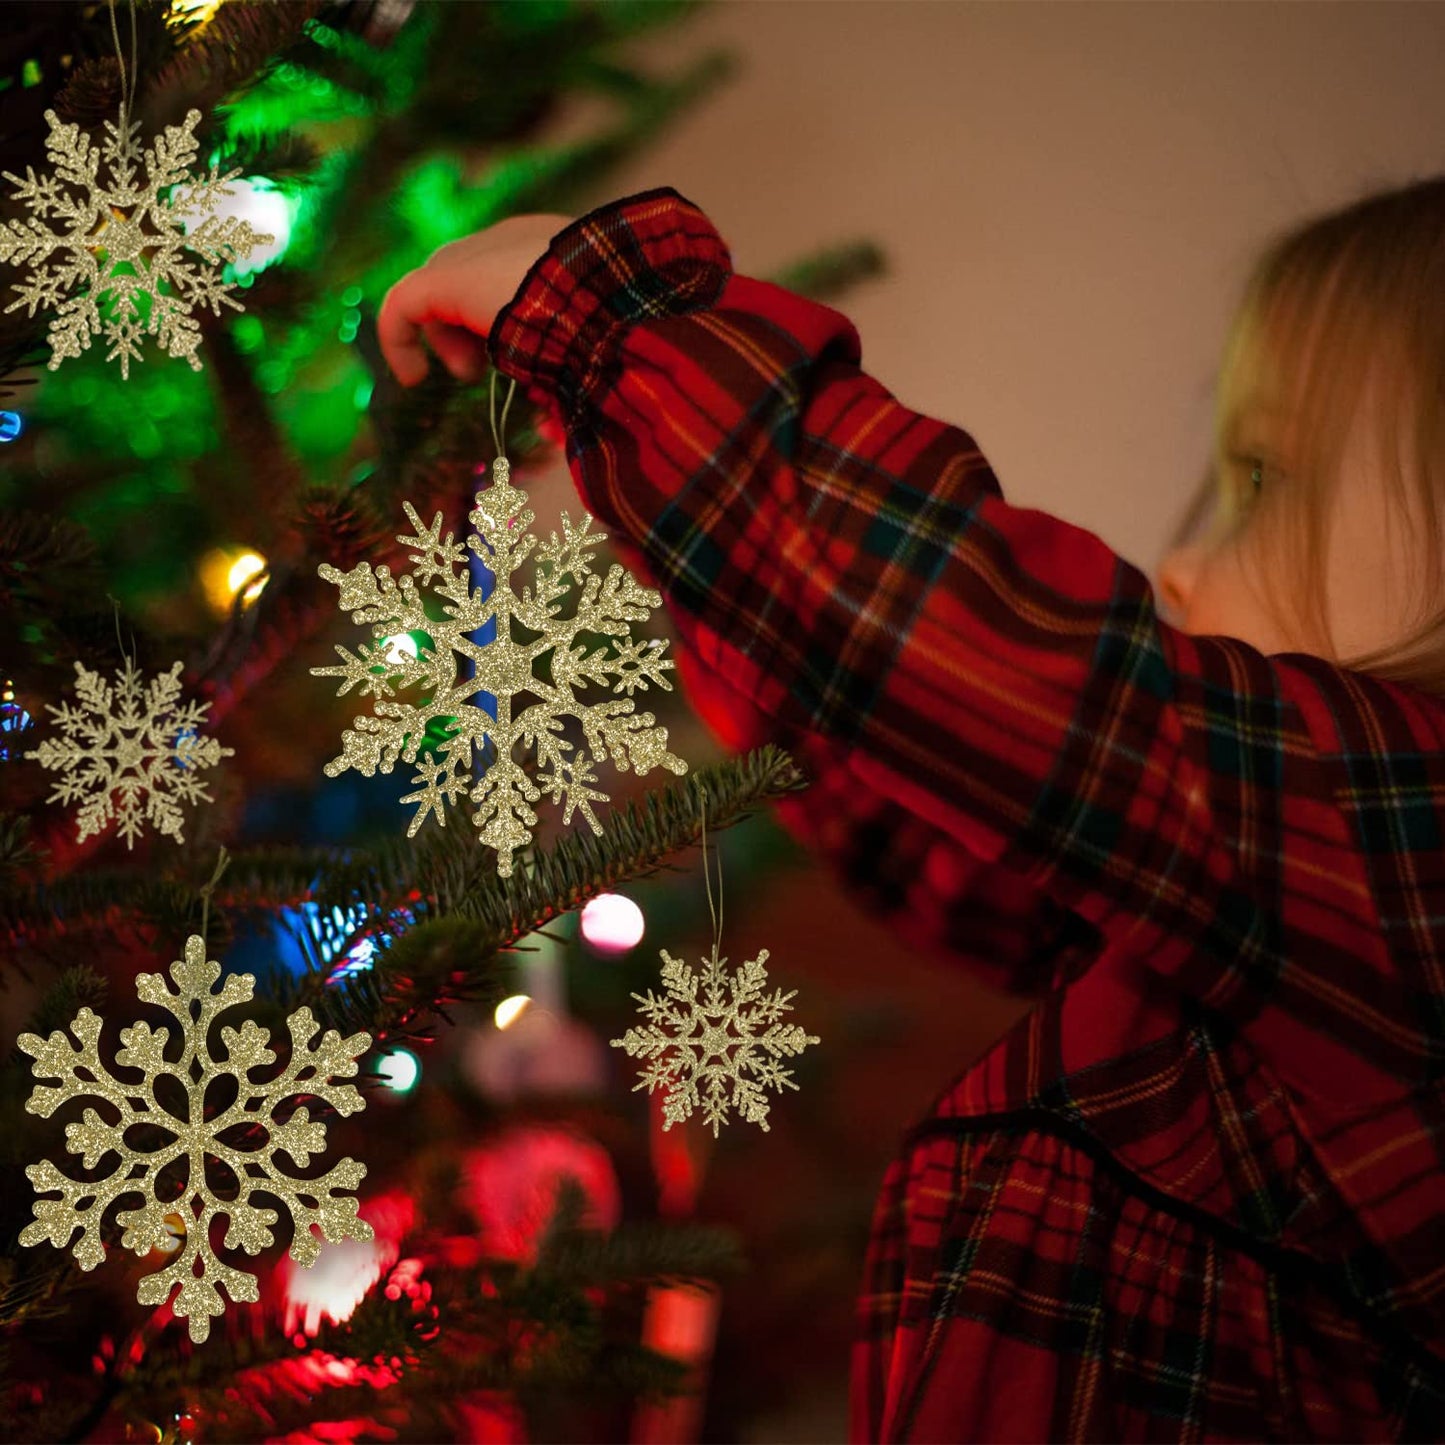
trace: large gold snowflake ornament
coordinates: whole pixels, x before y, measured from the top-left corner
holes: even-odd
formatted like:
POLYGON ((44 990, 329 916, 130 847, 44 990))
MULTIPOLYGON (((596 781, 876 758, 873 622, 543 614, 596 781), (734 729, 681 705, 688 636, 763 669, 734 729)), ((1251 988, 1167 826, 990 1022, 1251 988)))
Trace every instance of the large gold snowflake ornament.
POLYGON ((60 773, 48 801, 83 802, 78 814, 78 842, 104 830, 113 820, 131 848, 147 822, 162 834, 183 842, 183 819, 179 804, 212 800, 198 774, 234 752, 198 731, 211 704, 181 700, 181 662, 142 685, 142 676, 128 657, 114 685, 77 662, 77 704, 47 705, 63 736, 46 740, 24 756, 60 773))
POLYGON ((140 342, 149 334, 173 357, 185 357, 196 371, 202 330, 194 312, 242 308, 229 294, 237 283, 223 280, 221 267, 274 240, 238 217, 214 214, 238 172, 189 174, 199 145, 193 133, 202 113, 192 109, 180 126, 169 126, 144 150, 138 140, 140 125, 127 119, 105 123, 106 136, 97 146, 76 124, 62 124, 53 110, 44 114, 50 128, 46 149, 54 173, 39 176, 28 166, 25 178, 3 173, 29 214, 0 226, 0 262, 29 269, 28 277, 11 288, 20 294, 5 310, 56 310, 48 331, 51 370, 88 349, 95 337, 103 336, 127 380, 130 361, 141 360, 140 342))
POLYGON ((343 663, 311 672, 342 679, 338 696, 355 687, 376 699, 375 715, 358 715, 343 735, 343 751, 324 768, 329 777, 352 767, 366 776, 390 772, 399 760, 416 767, 416 790, 400 801, 418 804, 407 833, 412 837, 431 812, 445 825, 444 806, 465 793, 477 807, 472 819, 483 843, 497 850, 499 876, 511 876, 513 852, 529 844, 537 817, 531 806, 546 793, 565 805, 564 826, 578 811, 599 836, 603 830, 590 805, 609 797, 592 786, 599 761, 643 775, 658 765, 682 775, 688 766, 666 749, 667 733, 648 712, 636 713, 632 692, 655 684, 669 690, 664 640, 631 641, 630 623, 645 620, 662 600, 615 563, 604 578, 591 570, 591 551, 606 535, 592 530, 590 515, 576 529, 563 513, 563 535, 544 542, 526 531, 534 519, 523 492, 510 484, 508 461, 493 461, 491 485, 477 494, 467 544, 496 578, 489 596, 471 584, 466 551, 443 529, 441 512, 426 529, 409 502, 404 507, 416 533, 397 538, 412 553, 410 574, 394 580, 388 567, 363 562, 347 573, 323 564, 319 573, 340 589, 339 605, 358 624, 369 625, 376 645, 336 649, 343 663), (539 766, 534 780, 512 754, 519 744, 534 751, 539 766), (513 589, 514 573, 533 558, 535 588, 513 589), (578 698, 579 690, 610 684, 611 697, 591 703, 578 698), (587 652, 585 633, 627 640, 587 652), (560 618, 560 603, 580 583, 573 617, 560 618), (496 752, 478 778, 472 768, 489 741, 496 752), (397 640, 419 632, 433 643, 405 650, 397 640), (392 700, 397 689, 420 687, 421 702, 392 700), (567 719, 581 727, 581 744, 562 736, 567 719), (473 634, 495 621, 495 640, 478 643, 473 634), (484 693, 495 698, 496 716, 477 700, 484 693), (422 588, 436 599, 430 612, 422 588))
POLYGON ((732 1107, 767 1132, 770 1104, 765 1089, 798 1088, 779 1059, 800 1055, 806 1046, 821 1042, 798 1026, 781 1022, 797 990, 766 997, 768 950, 760 950, 756 960, 745 962, 730 979, 715 946, 700 975, 662 950, 664 996, 633 994, 648 1022, 609 1042, 648 1062, 633 1090, 665 1088, 663 1130, 689 1118, 698 1106, 716 1138, 732 1107))
POLYGON ((366 1107, 355 1086, 328 1081, 353 1076, 372 1038, 362 1031, 344 1039, 332 1028, 312 1047, 319 1025, 305 1006, 290 1015, 291 1059, 270 1083, 254 1083, 251 1070, 276 1062, 267 1031, 248 1019, 239 1030, 222 1026, 223 1058, 211 1056, 208 1033, 218 1013, 252 998, 254 976, 231 974, 215 992, 221 966, 207 959, 202 938, 193 935, 170 969, 174 993, 160 974, 140 974, 135 982, 139 998, 173 1013, 182 1026, 180 1058, 164 1057, 172 1033, 139 1022, 121 1030, 115 1064, 142 1074, 134 1084, 115 1077, 98 1057, 101 1018, 83 1007, 69 1026, 80 1048, 58 1029, 46 1039, 24 1032, 17 1046, 32 1057, 35 1078, 60 1080, 59 1088, 36 1084, 25 1108, 46 1118, 64 1101, 95 1095, 115 1108, 120 1118, 109 1124, 91 1108, 66 1128, 67 1147, 90 1171, 112 1155, 118 1161, 104 1180, 74 1181, 47 1159, 25 1170, 38 1194, 59 1191, 61 1197, 33 1200, 34 1221, 20 1233, 20 1244, 66 1246, 77 1226, 82 1234, 72 1253, 84 1271, 94 1269, 106 1256, 100 1233, 102 1217, 113 1200, 139 1194, 142 1206, 117 1212, 123 1246, 144 1257, 153 1247, 176 1252, 169 1265, 140 1279, 136 1298, 143 1305, 162 1305, 179 1284, 173 1312, 189 1321, 190 1338, 199 1344, 209 1336, 210 1320, 226 1310, 217 1285, 224 1285, 233 1303, 259 1299, 256 1276, 222 1263, 210 1244, 211 1222, 221 1214, 230 1222, 222 1244, 254 1254, 273 1244, 277 1211, 250 1203, 253 1190, 283 1202, 295 1226, 289 1256, 308 1268, 321 1252, 314 1225, 328 1242, 372 1239, 372 1226, 357 1218, 358 1199, 334 1191, 355 1189, 367 1172, 364 1165, 348 1157, 318 1178, 296 1178, 280 1168, 275 1154, 282 1151, 301 1166, 326 1149, 325 1127, 300 1106, 283 1124, 272 1117, 282 1101, 295 1096, 314 1096, 346 1116, 366 1107), (224 1074, 236 1078, 236 1100, 208 1120, 203 1114, 208 1085, 224 1074), (177 1079, 188 1097, 187 1118, 178 1117, 156 1101, 156 1081, 166 1074, 177 1079), (187 1182, 181 1196, 162 1201, 154 1188, 163 1169, 180 1158, 187 1162, 187 1182), (175 1137, 147 1152, 128 1144, 125 1133, 145 1123, 175 1137), (263 1124, 270 1138, 263 1147, 240 1147, 220 1138, 224 1131, 263 1124), (206 1168, 207 1156, 224 1163, 235 1182, 235 1197, 218 1197, 206 1168), (173 1221, 179 1215, 183 1236, 178 1249, 173 1221))

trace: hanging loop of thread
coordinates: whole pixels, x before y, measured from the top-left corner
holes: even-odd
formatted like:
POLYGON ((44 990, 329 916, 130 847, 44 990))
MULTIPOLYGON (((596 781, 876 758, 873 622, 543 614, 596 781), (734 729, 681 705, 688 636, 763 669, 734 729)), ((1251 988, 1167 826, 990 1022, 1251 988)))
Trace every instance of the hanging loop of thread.
POLYGON ((501 429, 499 433, 496 415, 497 370, 493 368, 491 372, 490 387, 490 414, 496 457, 501 458, 504 454, 501 438, 505 433, 507 416, 514 395, 516 384, 515 378, 510 378, 508 394, 503 407, 501 429))
POLYGON ((202 919, 200 935, 204 946, 208 930, 209 910, 212 895, 231 859, 226 849, 223 845, 219 852, 217 864, 210 881, 199 890, 202 900, 202 919))
POLYGON ((121 79, 121 101, 120 106, 121 136, 123 141, 127 138, 131 108, 134 100, 137 65, 137 32, 135 0, 129 0, 129 9, 131 32, 131 64, 127 69, 115 13, 115 0, 108 0, 109 16, 121 79))
POLYGON ((701 843, 705 884, 714 931, 713 955, 717 956, 721 943, 723 899, 722 859, 718 857, 718 899, 716 911, 714 909, 708 860, 706 833, 706 789, 702 787, 700 791, 701 807, 701 843))
MULTIPOLYGON (((121 629, 121 605, 118 599, 112 595, 107 594, 108 599, 112 602, 114 610, 117 639, 122 661, 133 664, 135 660, 133 653, 127 651, 121 629)), ((134 646, 134 637, 131 644, 134 646)))

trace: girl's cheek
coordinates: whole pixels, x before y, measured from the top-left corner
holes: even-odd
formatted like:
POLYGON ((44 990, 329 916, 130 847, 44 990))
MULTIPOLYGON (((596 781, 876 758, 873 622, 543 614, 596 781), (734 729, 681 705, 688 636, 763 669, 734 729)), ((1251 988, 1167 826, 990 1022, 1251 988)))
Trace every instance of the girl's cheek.
POLYGON ((1189 631, 1198 635, 1230 636, 1245 641, 1265 655, 1294 649, 1269 611, 1266 596, 1258 580, 1258 563, 1239 537, 1225 543, 1213 552, 1201 572, 1191 613, 1189 631))

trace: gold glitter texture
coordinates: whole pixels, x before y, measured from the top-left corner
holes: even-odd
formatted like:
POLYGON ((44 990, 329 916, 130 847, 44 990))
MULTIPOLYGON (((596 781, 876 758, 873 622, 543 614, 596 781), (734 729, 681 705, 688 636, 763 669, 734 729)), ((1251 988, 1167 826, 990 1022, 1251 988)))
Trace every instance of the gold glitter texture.
POLYGON ((114 820, 129 849, 148 822, 160 833, 183 842, 183 820, 179 804, 212 800, 198 774, 234 752, 197 731, 211 704, 181 701, 180 662, 142 687, 142 676, 128 658, 114 685, 76 662, 78 704, 47 705, 64 737, 46 740, 24 755, 61 774, 47 801, 67 803, 84 800, 78 815, 79 842, 101 832, 114 820))
POLYGON ((542 542, 527 531, 534 519, 523 492, 510 484, 507 459, 493 461, 491 485, 477 494, 467 544, 497 579, 489 597, 470 583, 467 554, 443 528, 440 512, 425 530, 414 507, 404 504, 416 534, 397 537, 412 553, 411 574, 393 580, 388 567, 363 562, 347 573, 323 564, 319 573, 340 589, 339 605, 357 624, 370 624, 375 647, 336 648, 343 664, 311 672, 343 679, 338 696, 354 688, 377 699, 374 715, 358 715, 343 735, 343 751, 324 768, 331 778, 352 767, 366 776, 391 772, 398 759, 415 766, 418 789, 400 801, 418 804, 407 834, 413 836, 431 812, 445 825, 444 805, 465 792, 478 807, 472 818, 483 843, 497 850, 499 876, 511 876, 513 851, 530 843, 537 817, 531 806, 546 793, 565 805, 564 824, 578 811, 598 836, 603 830, 590 805, 609 797, 592 786, 598 761, 643 775, 658 765, 682 775, 688 766, 666 749, 667 734, 650 713, 636 713, 632 693, 653 683, 669 690, 664 640, 631 641, 630 623, 646 620, 662 599, 615 563, 604 578, 591 570, 591 550, 605 538, 585 515, 579 528, 563 513, 563 534, 542 542), (416 631, 434 640, 413 657, 389 639, 416 631), (534 780, 512 756, 518 744, 535 751, 538 769, 534 780), (535 586, 515 592, 512 576, 533 557, 535 586), (473 777, 473 761, 490 738, 497 752, 480 777, 473 777), (580 689, 610 684, 614 696, 591 704, 578 699, 580 689), (428 700, 419 704, 392 700, 395 691, 420 685, 428 700), (583 633, 628 640, 588 653, 583 633), (559 618, 560 602, 579 583, 574 617, 559 618), (566 718, 581 723, 582 747, 561 736, 566 718), (478 644, 472 634, 495 618, 496 640, 478 644), (496 718, 474 699, 483 692, 495 697, 496 718), (421 588, 430 588, 441 616, 429 615, 421 588), (517 641, 516 627, 534 634, 532 641, 517 641), (434 746, 422 751, 431 724, 434 746))
POLYGON ((254 976, 230 975, 215 992, 221 966, 207 959, 202 938, 193 935, 170 970, 174 993, 161 974, 140 974, 135 981, 138 997, 172 1012, 181 1023, 182 1054, 175 1062, 164 1057, 172 1033, 140 1022, 121 1030, 114 1063, 144 1075, 136 1084, 117 1080, 100 1060, 97 1047, 103 1020, 83 1007, 69 1026, 79 1049, 58 1029, 46 1039, 24 1032, 17 1046, 32 1057, 35 1078, 60 1080, 60 1087, 35 1086, 25 1108, 46 1118, 64 1101, 96 1095, 119 1111, 118 1123, 107 1123, 91 1108, 66 1128, 67 1147, 90 1171, 112 1153, 119 1162, 105 1180, 73 1181, 47 1159, 25 1170, 38 1194, 59 1190, 61 1197, 34 1200, 35 1220, 20 1233, 20 1244, 66 1246, 77 1226, 83 1232, 72 1254, 89 1272, 106 1257, 99 1230, 107 1206, 128 1194, 141 1195, 143 1206, 117 1212, 124 1246, 142 1257, 155 1247, 174 1254, 168 1266, 139 1280, 137 1299, 143 1305, 162 1305, 176 1285, 175 1315, 189 1319, 190 1338, 199 1344, 209 1336, 210 1319, 225 1312, 218 1284, 237 1302, 258 1300, 257 1277, 222 1263, 210 1245, 210 1226, 218 1214, 230 1220, 223 1246, 255 1254, 272 1244, 277 1211, 250 1203, 254 1189, 285 1203, 295 1225, 290 1257, 309 1268, 321 1250, 311 1226, 317 1225, 328 1242, 372 1239, 372 1226, 357 1218, 358 1200, 332 1191, 354 1189, 366 1174, 366 1166, 347 1157, 320 1178, 294 1178, 281 1170, 274 1155, 281 1150, 302 1166, 326 1148, 325 1127, 300 1106, 283 1125, 272 1117, 281 1101, 301 1094, 323 1099, 344 1116, 366 1107, 355 1086, 329 1084, 330 1077, 352 1077, 372 1039, 363 1031, 343 1040, 334 1028, 309 1047, 320 1026, 305 1006, 288 1017, 293 1049, 287 1068, 267 1084, 252 1082, 250 1070, 276 1062, 267 1031, 249 1019, 238 1029, 221 1027, 225 1056, 217 1061, 209 1054, 209 1028, 219 1012, 252 999, 254 976), (156 1102, 156 1080, 164 1074, 175 1076, 188 1095, 188 1119, 180 1118, 156 1102), (182 1156, 188 1160, 187 1184, 179 1199, 160 1200, 154 1193, 158 1174, 182 1156), (203 1117, 207 1086, 225 1074, 236 1077, 238 1097, 210 1120, 203 1117), (173 1142, 146 1154, 126 1144, 125 1132, 144 1122, 175 1135, 173 1142), (224 1161, 239 1183, 236 1198, 217 1198, 206 1177, 206 1155, 224 1161), (270 1141, 262 1148, 235 1148, 218 1136, 243 1124, 264 1124, 270 1141))
POLYGON ((807 1045, 820 1043, 819 1037, 806 1035, 800 1026, 780 1022, 797 990, 766 997, 768 950, 763 950, 729 977, 715 946, 700 975, 662 950, 664 996, 633 994, 649 1024, 633 1028, 610 1044, 649 1062, 633 1090, 665 1088, 663 1130, 689 1118, 698 1106, 716 1138, 732 1107, 767 1132, 770 1105, 765 1089, 798 1088, 779 1059, 799 1055, 807 1045))
POLYGON ((229 295, 236 283, 223 281, 221 267, 274 240, 238 217, 213 214, 238 170, 219 175, 215 166, 198 177, 187 171, 199 147, 193 132, 202 114, 193 108, 180 126, 167 126, 148 149, 138 144, 139 124, 125 119, 105 124, 105 137, 97 146, 76 124, 62 124, 53 110, 44 112, 50 130, 45 149, 54 173, 37 176, 29 166, 24 177, 3 173, 29 214, 0 226, 0 261, 29 271, 12 289, 20 294, 5 310, 56 310, 48 331, 51 371, 88 348, 101 335, 110 346, 106 360, 119 359, 124 379, 131 360, 142 360, 140 342, 149 334, 173 357, 185 357, 196 371, 202 328, 193 312, 243 308, 229 295))

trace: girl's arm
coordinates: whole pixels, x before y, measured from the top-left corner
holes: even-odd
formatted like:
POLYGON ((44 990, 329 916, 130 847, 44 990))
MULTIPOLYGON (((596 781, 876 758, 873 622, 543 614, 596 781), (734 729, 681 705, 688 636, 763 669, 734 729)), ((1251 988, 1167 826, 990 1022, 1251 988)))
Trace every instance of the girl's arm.
MULTIPOLYGON (((849 751, 816 733, 784 728, 754 708, 717 674, 703 667, 684 642, 677 654, 678 675, 691 705, 728 749, 742 752, 770 741, 785 747, 809 775, 810 787, 773 805, 780 820, 796 838, 821 856, 850 898, 907 945, 924 955, 959 964, 987 985, 1005 993, 1036 998, 1074 977, 1099 951, 1102 942, 1093 927, 1014 874, 971 853, 954 838, 881 793, 851 770, 849 751)), ((646 569, 629 547, 618 548, 639 573, 646 569)))
POLYGON ((1441 720, 1417 695, 1301 655, 1266 657, 1239 640, 1181 634, 1159 620, 1148 580, 1091 533, 1041 512, 1007 505, 982 453, 963 430, 910 411, 862 370, 859 335, 841 313, 732 271, 728 250, 703 213, 669 188, 603 206, 559 232, 490 331, 494 364, 562 413, 570 469, 590 510, 639 547, 688 647, 782 731, 823 737, 862 785, 979 859, 1021 878, 1212 1008, 1244 1024, 1265 1015, 1276 1047, 1308 1055, 1310 1076, 1429 1078, 1445 1061, 1445 1028, 1433 925, 1445 871, 1433 789, 1440 790, 1441 720))

